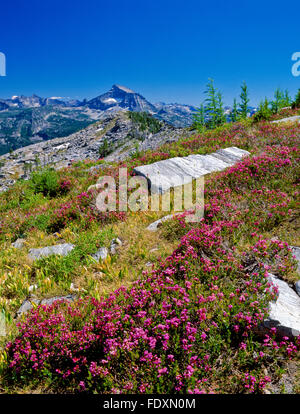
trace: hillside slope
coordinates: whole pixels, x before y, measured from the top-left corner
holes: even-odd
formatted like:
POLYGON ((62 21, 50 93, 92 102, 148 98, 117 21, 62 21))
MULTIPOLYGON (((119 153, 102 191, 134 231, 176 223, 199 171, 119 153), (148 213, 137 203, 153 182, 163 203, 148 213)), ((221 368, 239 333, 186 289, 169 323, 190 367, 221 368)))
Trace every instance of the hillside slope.
POLYGON ((14 183, 16 179, 28 177, 33 169, 40 165, 52 165, 57 169, 70 165, 74 162, 86 159, 95 160, 103 157, 108 161, 116 161, 124 159, 138 151, 154 149, 166 142, 176 141, 185 136, 193 133, 181 128, 176 128, 162 121, 157 120, 146 113, 132 113, 123 111, 112 114, 101 121, 96 122, 81 130, 69 136, 33 144, 4 155, 0 157, 0 193, 14 183))
POLYGON ((275 327, 266 328, 264 321, 268 318, 270 301, 277 301, 276 293, 270 285, 268 277, 270 273, 288 284, 294 292, 299 276, 290 246, 299 246, 299 123, 273 124, 265 122, 254 124, 249 120, 164 144, 154 151, 150 149, 118 162, 82 160, 58 171, 36 171, 30 180, 17 182, 12 188, 0 195, 0 262, 3 272, 0 276, 0 305, 5 315, 6 335, 3 340, 0 362, 2 392, 45 392, 156 393, 261 393, 299 392, 299 338, 282 336, 275 327), (95 207, 95 193, 87 189, 103 176, 118 178, 120 167, 128 169, 128 179, 134 176, 135 167, 175 157, 183 157, 193 154, 210 154, 227 147, 235 147, 248 151, 251 155, 225 169, 205 176, 205 206, 204 219, 197 223, 186 223, 182 214, 166 222, 154 232, 146 230, 148 225, 168 213, 155 211, 99 212, 95 207), (68 252, 65 256, 53 255, 35 260, 36 249, 52 246, 60 249, 68 243, 68 252), (20 315, 20 305, 29 298, 34 303, 50 299, 45 306, 30 305, 31 311, 20 315), (14 316, 21 323, 16 326, 14 316), (54 301, 60 297, 66 301, 54 301))

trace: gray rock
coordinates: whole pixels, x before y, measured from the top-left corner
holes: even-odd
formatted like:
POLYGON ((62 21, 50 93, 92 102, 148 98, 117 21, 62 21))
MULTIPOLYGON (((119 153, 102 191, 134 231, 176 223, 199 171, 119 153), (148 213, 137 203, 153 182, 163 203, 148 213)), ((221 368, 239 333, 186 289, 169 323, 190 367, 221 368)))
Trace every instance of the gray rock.
POLYGON ((276 327, 279 334, 283 336, 296 336, 300 335, 300 297, 295 292, 286 282, 269 273, 268 276, 268 281, 273 285, 278 287, 278 297, 276 301, 269 304, 269 316, 262 324, 267 328, 276 327))
POLYGON ((109 253, 107 248, 105 247, 101 247, 97 252, 92 255, 92 258, 98 261, 101 259, 101 260, 105 260, 107 258, 108 254, 109 253))
POLYGON ((163 222, 170 220, 174 217, 178 215, 182 214, 182 211, 181 213, 177 213, 168 215, 161 218, 150 224, 147 228, 147 230, 155 232, 156 231, 161 227, 163 222))
POLYGON ((181 186, 190 182, 195 179, 212 172, 224 170, 226 168, 241 160, 245 156, 249 155, 249 152, 235 147, 229 147, 231 148, 221 149, 212 154, 206 155, 192 155, 185 157, 176 157, 166 160, 159 161, 149 165, 145 165, 137 167, 134 170, 135 174, 146 177, 151 187, 151 191, 154 193, 163 193, 172 188, 177 186, 181 186))
MULTIPOLYGON (((292 250, 292 253, 297 263, 297 270, 300 275, 300 248, 295 246, 290 246, 292 250)), ((295 287, 296 291, 300 297, 300 280, 295 283, 295 287)))
POLYGON ((110 247, 110 251, 111 255, 113 255, 117 254, 118 249, 122 246, 123 243, 122 242, 119 238, 114 238, 111 243, 110 247))
POLYGON ((52 246, 49 246, 41 248, 34 248, 29 250, 29 257, 33 260, 35 260, 52 255, 58 255, 65 256, 69 254, 75 247, 73 244, 65 243, 64 244, 60 244, 52 246))
POLYGON ((12 242, 12 246, 17 249, 21 249, 23 246, 25 242, 25 239, 18 238, 13 244, 12 242))
POLYGON ((35 304, 37 306, 42 305, 51 305, 56 301, 61 300, 69 302, 75 301, 76 297, 75 295, 68 295, 66 296, 56 296, 51 298, 39 300, 40 299, 32 298, 24 300, 21 306, 18 310, 17 313, 17 317, 27 312, 32 309, 35 304))
POLYGON ((79 289, 75 287, 74 283, 71 283, 70 286, 70 290, 74 292, 79 292, 79 289))
POLYGON ((296 282, 295 285, 296 292, 297 292, 300 297, 300 280, 296 282))
POLYGON ((297 262, 297 268, 299 275, 300 273, 300 248, 295 246, 290 246, 292 250, 292 253, 294 257, 297 262))
POLYGON ((270 123, 283 123, 296 122, 300 122, 300 116, 293 116, 291 117, 283 118, 279 120, 273 121, 270 123))
POLYGON ((28 290, 30 292, 32 292, 38 288, 39 287, 35 284, 36 285, 31 285, 28 290))
POLYGON ((88 167, 88 171, 92 173, 93 172, 98 171, 102 169, 107 168, 107 164, 103 164, 105 163, 101 164, 98 164, 89 168, 88 167))
POLYGON ((123 243, 119 238, 115 238, 112 240, 112 244, 117 244, 115 245, 122 246, 123 244, 123 243))

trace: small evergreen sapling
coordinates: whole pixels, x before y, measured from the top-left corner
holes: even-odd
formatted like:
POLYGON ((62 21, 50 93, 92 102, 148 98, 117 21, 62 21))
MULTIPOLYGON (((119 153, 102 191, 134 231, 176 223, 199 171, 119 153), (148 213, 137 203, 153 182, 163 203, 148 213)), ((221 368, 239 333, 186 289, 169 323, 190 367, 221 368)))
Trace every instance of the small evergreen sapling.
POLYGON ((298 89, 298 91, 294 101, 292 104, 292 108, 294 109, 295 108, 300 108, 300 89, 298 89))
POLYGON ((241 101, 239 105, 239 113, 242 119, 246 119, 248 115, 249 108, 248 105, 250 100, 249 99, 248 86, 247 88, 246 82, 242 82, 244 83, 241 86, 241 92, 240 97, 241 101))
POLYGON ((232 112, 231 110, 230 118, 231 122, 237 122, 238 120, 238 113, 237 102, 236 98, 234 98, 232 112))
POLYGON ((204 106, 205 105, 201 104, 197 111, 193 116, 194 120, 193 124, 196 129, 200 131, 203 131, 205 128, 205 111, 204 106))

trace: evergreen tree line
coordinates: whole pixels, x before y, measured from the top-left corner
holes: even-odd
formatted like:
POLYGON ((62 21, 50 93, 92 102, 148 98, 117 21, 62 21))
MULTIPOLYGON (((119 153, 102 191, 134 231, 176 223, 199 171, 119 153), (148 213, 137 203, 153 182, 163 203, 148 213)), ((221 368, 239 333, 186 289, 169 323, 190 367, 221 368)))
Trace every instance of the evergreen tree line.
MULTIPOLYGON (((212 129, 222 125, 228 121, 233 122, 239 121, 247 118, 249 113, 249 92, 246 82, 243 82, 241 86, 240 100, 238 104, 236 97, 234 100, 232 109, 228 120, 224 112, 224 106, 222 94, 215 86, 213 78, 208 80, 205 92, 206 98, 197 110, 194 119, 193 127, 197 128, 200 131, 207 129, 212 129)), ((294 101, 291 99, 287 90, 283 91, 278 88, 274 94, 274 99, 270 101, 266 98, 260 104, 257 112, 254 116, 254 120, 256 121, 270 118, 272 114, 278 113, 282 108, 291 106, 295 108, 300 106, 300 88, 294 101)))
POLYGON ((293 109, 300 108, 300 88, 297 93, 294 101, 290 98, 288 90, 283 91, 278 88, 274 94, 274 100, 269 100, 266 98, 260 102, 258 109, 254 116, 254 121, 266 120, 270 119, 272 115, 276 114, 282 109, 287 107, 291 107, 293 109))

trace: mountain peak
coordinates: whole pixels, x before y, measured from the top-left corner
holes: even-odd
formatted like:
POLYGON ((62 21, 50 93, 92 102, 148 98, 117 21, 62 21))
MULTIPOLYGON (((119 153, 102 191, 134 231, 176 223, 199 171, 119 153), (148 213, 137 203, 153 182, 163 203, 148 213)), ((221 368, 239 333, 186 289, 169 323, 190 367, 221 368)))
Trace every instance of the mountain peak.
POLYGON ((134 91, 124 86, 116 84, 114 84, 111 89, 114 90, 120 90, 127 93, 135 93, 134 91))

